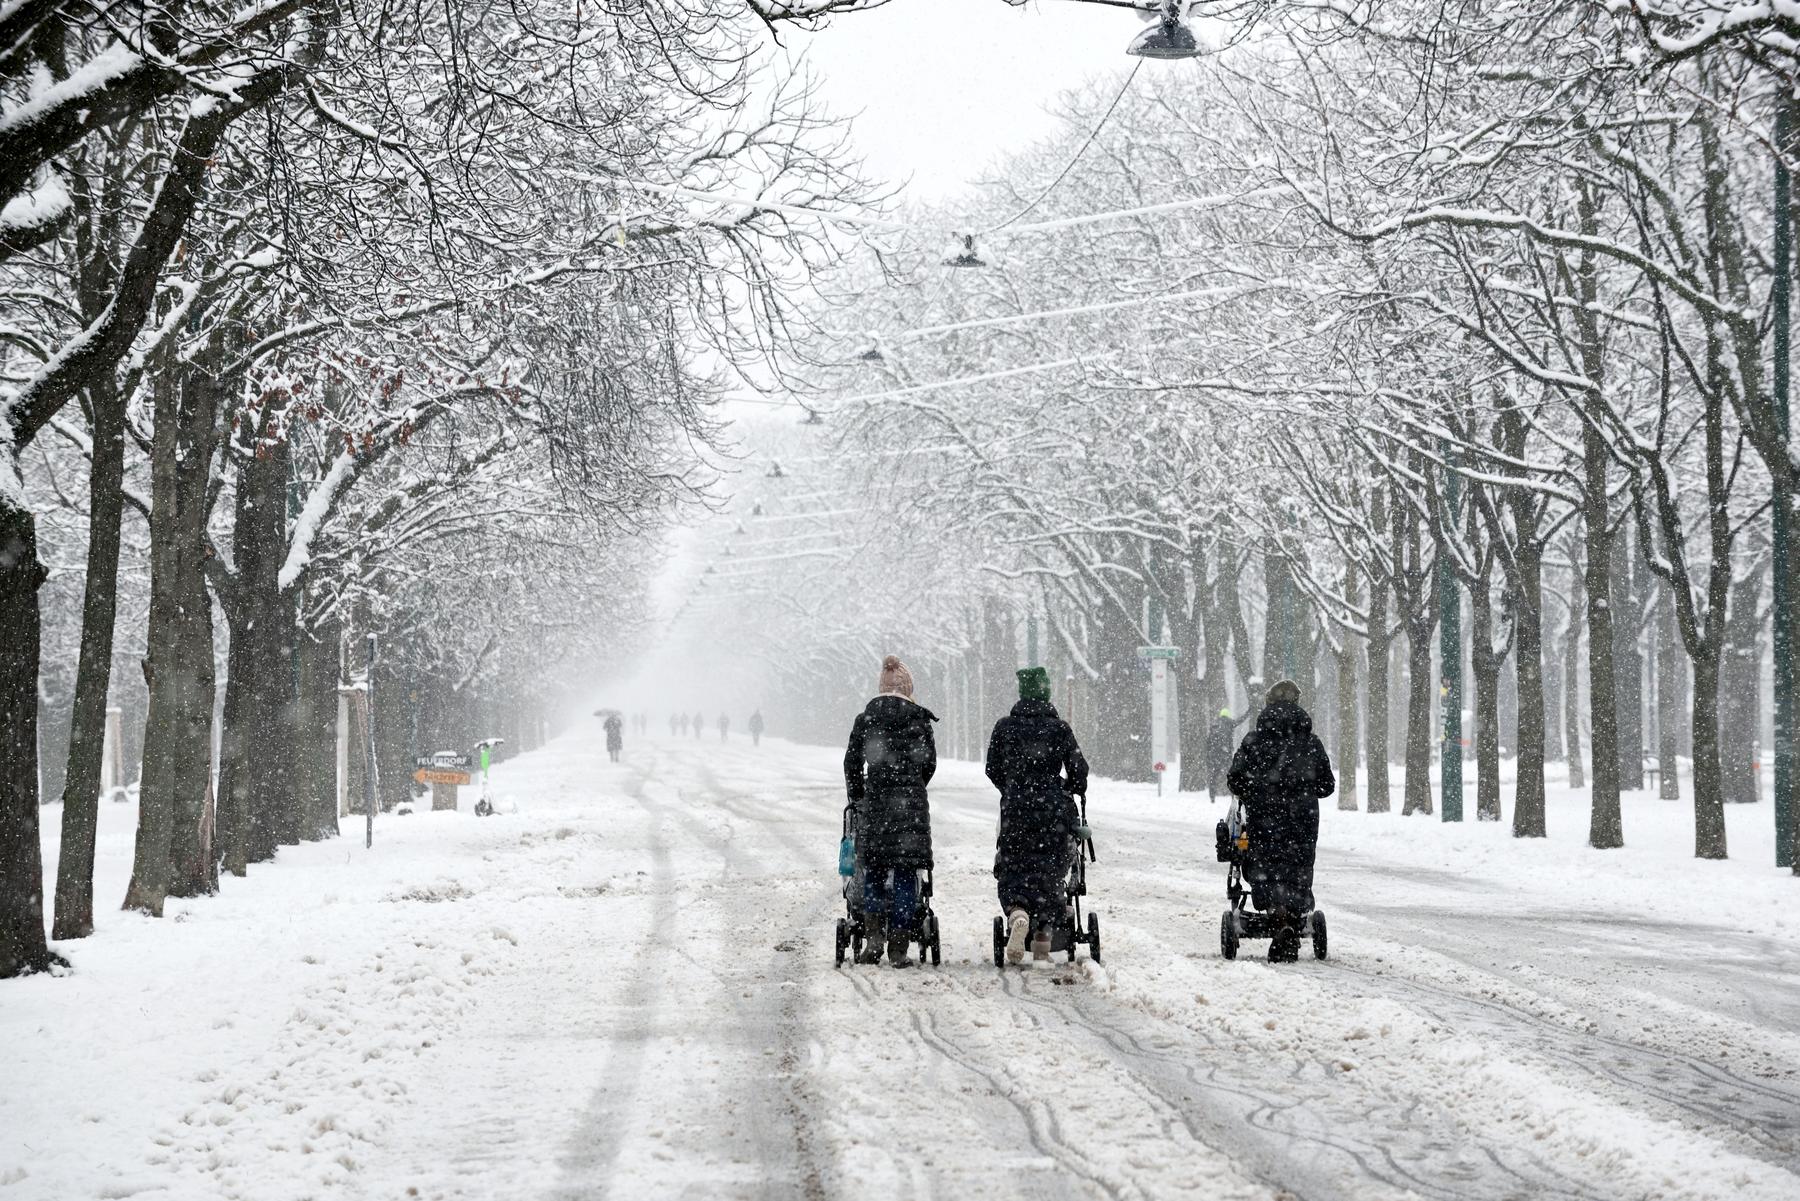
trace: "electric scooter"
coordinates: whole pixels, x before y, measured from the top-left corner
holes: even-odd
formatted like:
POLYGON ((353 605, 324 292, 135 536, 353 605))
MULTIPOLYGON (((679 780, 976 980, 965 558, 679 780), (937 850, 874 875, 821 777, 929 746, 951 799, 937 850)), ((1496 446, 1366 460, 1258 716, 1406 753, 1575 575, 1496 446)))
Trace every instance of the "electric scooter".
POLYGON ((476 749, 479 754, 479 765, 481 776, 481 794, 473 810, 477 816, 489 816, 495 812, 489 793, 489 773, 492 749, 505 743, 503 738, 489 738, 476 743, 476 749))

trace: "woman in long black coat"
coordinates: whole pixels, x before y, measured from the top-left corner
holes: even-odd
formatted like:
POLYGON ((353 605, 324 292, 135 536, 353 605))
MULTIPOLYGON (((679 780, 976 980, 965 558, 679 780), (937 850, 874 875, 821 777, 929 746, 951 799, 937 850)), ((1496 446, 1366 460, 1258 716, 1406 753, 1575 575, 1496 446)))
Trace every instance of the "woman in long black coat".
MULTIPOLYGON (((1070 727, 1051 704, 1048 674, 1041 666, 1018 671, 1020 700, 994 727, 987 752, 986 774, 1002 794, 995 870, 1000 901, 1008 921, 1007 961, 1017 963, 1023 959, 1029 930, 1043 930, 1065 903, 1065 884, 1079 850, 1077 835, 1079 816, 1074 797, 1085 795, 1089 769, 1070 727)), ((1042 945, 1040 957, 1048 957, 1047 939, 1042 945)))
POLYGON ((858 874, 863 878, 863 910, 869 938, 857 962, 878 963, 885 941, 890 963, 908 967, 909 934, 919 904, 919 873, 933 864, 927 785, 936 771, 936 751, 931 725, 938 718, 912 699, 912 675, 896 656, 888 655, 880 675, 880 694, 871 700, 853 724, 844 762, 848 799, 854 811, 858 874))
POLYGON ((1310 716, 1298 702, 1298 686, 1283 680, 1271 688, 1254 730, 1246 735, 1235 754, 1226 779, 1233 794, 1243 802, 1249 835, 1249 856, 1244 873, 1257 908, 1274 914, 1277 928, 1269 953, 1272 961, 1297 959, 1300 940, 1299 917, 1313 908, 1312 888, 1319 824, 1319 800, 1335 791, 1335 778, 1327 753, 1313 730, 1310 716))

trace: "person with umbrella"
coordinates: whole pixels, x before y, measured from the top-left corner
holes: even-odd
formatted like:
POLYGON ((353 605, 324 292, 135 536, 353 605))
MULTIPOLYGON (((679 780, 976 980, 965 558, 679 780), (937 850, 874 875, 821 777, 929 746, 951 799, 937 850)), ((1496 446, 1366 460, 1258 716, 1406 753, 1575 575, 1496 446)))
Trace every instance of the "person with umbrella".
POLYGON ((596 716, 602 716, 606 739, 606 747, 611 761, 615 763, 620 761, 622 749, 622 734, 624 725, 621 710, 607 708, 596 711, 596 716))

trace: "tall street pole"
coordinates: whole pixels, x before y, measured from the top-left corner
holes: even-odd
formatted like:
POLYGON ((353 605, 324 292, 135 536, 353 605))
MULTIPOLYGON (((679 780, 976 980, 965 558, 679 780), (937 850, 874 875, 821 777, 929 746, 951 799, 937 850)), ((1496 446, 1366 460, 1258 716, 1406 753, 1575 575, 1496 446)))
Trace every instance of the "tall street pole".
MULTIPOLYGON (((1440 651, 1442 678, 1441 812, 1444 823, 1463 821, 1462 688, 1459 585, 1446 547, 1440 548, 1436 570, 1438 599, 1440 609, 1440 651)), ((1458 504, 1459 480, 1454 470, 1446 469, 1444 484, 1444 500, 1453 515, 1458 504)), ((1441 444, 1443 456, 1448 464, 1449 450, 1447 442, 1441 444)))
MULTIPOLYGON (((1778 480, 1773 492, 1773 669, 1774 803, 1777 866, 1795 867, 1793 796, 1794 770, 1793 721, 1794 667, 1791 642, 1794 624, 1793 599, 1789 570, 1791 490, 1778 480)), ((1775 124, 1774 222, 1773 337, 1772 388, 1775 420, 1785 447, 1789 433, 1790 347, 1790 295, 1792 247, 1790 179, 1785 157, 1792 143, 1792 99, 1783 95, 1777 110, 1775 124)))

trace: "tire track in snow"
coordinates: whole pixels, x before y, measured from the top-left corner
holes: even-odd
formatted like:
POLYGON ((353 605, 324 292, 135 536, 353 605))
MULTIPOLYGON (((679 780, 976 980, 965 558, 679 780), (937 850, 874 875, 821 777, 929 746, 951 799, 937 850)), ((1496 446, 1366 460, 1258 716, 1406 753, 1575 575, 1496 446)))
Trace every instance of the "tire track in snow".
MULTIPOLYGON (((1442 1167, 1429 1178, 1404 1166, 1391 1144, 1374 1144, 1339 1133, 1349 1124, 1300 1123, 1300 1116, 1311 1112, 1318 1097, 1299 1093, 1309 1067, 1318 1067, 1321 1080, 1331 1080, 1331 1065, 1297 1060, 1279 1083, 1290 1091, 1279 1095, 1243 1079, 1227 1078, 1218 1063, 1231 1061, 1232 1052, 1206 1034, 1175 1023, 1163 1023, 1173 1032, 1204 1044, 1203 1053, 1177 1053, 1148 1045, 1143 1036, 1092 1012, 1081 1004, 1085 989, 1070 989, 1074 1000, 1054 1000, 1036 995, 1022 972, 1008 972, 1001 987, 1020 1002, 1054 1014, 1070 1027, 1105 1042, 1113 1054, 1138 1065, 1137 1078, 1179 1113, 1195 1140, 1217 1147, 1268 1184, 1299 1197, 1342 1196, 1344 1182, 1325 1176, 1287 1152, 1287 1143, 1298 1140, 1344 1156, 1368 1183, 1445 1201, 1465 1201, 1469 1197, 1566 1198, 1595 1201, 1600 1197, 1546 1164, 1535 1162, 1536 1177, 1503 1160, 1494 1148, 1484 1144, 1478 1150, 1510 1183, 1461 1178, 1441 1184, 1442 1167), (1281 1141, 1275 1143, 1233 1132, 1254 1129, 1281 1141)), ((1401 1143, 1417 1123, 1404 1113, 1401 1120, 1381 1125, 1383 1132, 1401 1143)), ((1424 1163, 1431 1153, 1451 1150, 1449 1146, 1426 1144, 1416 1157, 1424 1163)))
MULTIPOLYGON (((1400 972, 1378 972, 1341 958, 1333 958, 1327 971, 1354 975, 1365 986, 1450 1029, 1489 1031, 1500 1045, 1532 1052, 1586 1079, 1613 1086, 1604 1095, 1617 1104, 1639 1104, 1647 1097, 1665 1106, 1665 1115, 1697 1123, 1704 1129, 1741 1136, 1741 1152, 1790 1171, 1800 1171, 1800 1092, 1746 1077, 1713 1060, 1590 1030, 1578 1029, 1498 997, 1478 995, 1400 972), (1444 1006, 1456 1007, 1455 1018, 1445 1016, 1444 1006)), ((1353 907, 1338 911, 1374 925, 1389 948, 1387 960, 1403 967, 1409 945, 1380 922, 1361 917, 1353 907)), ((1496 976, 1492 968, 1435 945, 1430 949, 1469 971, 1520 988, 1518 981, 1496 976)), ((1194 899, 1172 894, 1164 888, 1144 887, 1141 896, 1193 908, 1194 899)), ((1124 873, 1145 881, 1158 878, 1142 869, 1126 867, 1124 873)), ((1551 993, 1544 1000, 1562 1009, 1570 1002, 1551 993)))
POLYGON ((1635 1101, 1647 1096, 1706 1127, 1725 1126, 1754 1145, 1741 1148, 1744 1152, 1790 1171, 1800 1171, 1800 1095, 1744 1077, 1717 1063, 1690 1055, 1651 1047, 1596 1032, 1579 1031, 1498 998, 1476 996, 1415 978, 1401 978, 1342 964, 1339 969, 1355 974, 1368 986, 1410 1006, 1451 1029, 1486 1029, 1513 1047, 1525 1041, 1531 1051, 1592 1078, 1602 1079, 1620 1088, 1624 1100, 1635 1101), (1454 1017, 1444 1015, 1445 1006, 1455 1009, 1454 1017), (1436 1000, 1420 1001, 1419 993, 1436 1000))
MULTIPOLYGON (((1445 1201, 1464 1201, 1474 1180, 1440 1184, 1406 1167, 1388 1143, 1351 1139, 1337 1132, 1350 1124, 1304 1126, 1298 1119, 1310 1099, 1294 1091, 1300 1077, 1312 1067, 1321 1081, 1342 1089, 1329 1063, 1300 1060, 1276 1082, 1279 1093, 1246 1079, 1226 1082, 1216 1066, 1203 1077, 1189 1057, 1155 1050, 1117 1023, 1124 1015, 1115 1011, 1111 1023, 1080 1004, 1100 1000, 1083 989, 1057 989, 1055 1001, 1034 994, 1025 981, 1031 973, 1003 972, 1001 987, 1010 997, 1055 1016, 1061 1024, 1104 1044, 1103 1053, 1177 1114, 1190 1136, 1203 1145, 1217 1146, 1223 1135, 1233 1157, 1271 1186, 1302 1196, 1333 1196, 1342 1191, 1340 1182, 1297 1170, 1293 1160, 1264 1137, 1231 1137, 1231 1130, 1253 1128, 1284 1140, 1299 1139, 1344 1156, 1368 1182, 1445 1201), (1222 1105, 1223 1097, 1235 1097, 1240 1105, 1222 1105)), ((1495 1196, 1591 1198, 1596 1195, 1534 1155, 1529 1168, 1516 1167, 1485 1142, 1478 1153, 1503 1179, 1485 1181, 1511 1189, 1495 1196)), ((1204 1032, 1173 1022, 1159 1022, 1180 1043, 1202 1042, 1207 1060, 1229 1060, 1229 1053, 1204 1032)), ((952 808, 956 816, 976 821, 985 816, 958 789, 944 798, 966 802, 952 808)), ((1450 1145, 1421 1146, 1421 1162, 1454 1150, 1450 1145)), ((1150 878, 1148 873, 1125 866, 1124 876, 1150 878)), ((1174 899, 1158 888, 1148 892, 1161 901, 1174 899)), ((1350 1104, 1346 1112, 1366 1111, 1366 1105, 1350 1104)), ((1133 1007, 1131 1016, 1157 1020, 1133 1007)), ((1121 861, 1112 856, 1108 866, 1117 871, 1121 861)), ((1094 890, 1097 897, 1109 891, 1103 883, 1094 890)), ((951 983, 975 996, 959 979, 951 983)), ((1179 899, 1184 908, 1192 905, 1190 898, 1179 899)))
MULTIPOLYGON (((811 1112, 818 1102, 804 1083, 802 1055, 809 1023, 801 974, 804 957, 782 947, 805 946, 827 907, 838 898, 828 894, 814 897, 796 919, 791 913, 774 924, 782 930, 763 974, 764 978, 747 994, 739 982, 717 976, 746 1046, 768 1045, 774 1051, 779 1074, 774 1081, 750 1072, 742 1080, 756 1083, 741 1115, 757 1133, 756 1142, 765 1153, 775 1153, 779 1144, 791 1141, 791 1173, 765 1172, 761 1193, 770 1198, 804 1197, 809 1201, 824 1201, 828 1194, 811 1112), (758 998, 772 993, 780 1000, 774 1006, 758 998)), ((696 843, 721 853, 723 879, 752 888, 760 887, 768 877, 767 863, 751 862, 748 850, 730 827, 722 833, 704 824, 689 805, 690 795, 676 783, 683 806, 676 818, 694 837, 696 843)), ((802 862, 814 856, 793 836, 767 820, 765 815, 744 812, 705 761, 691 763, 699 777, 700 795, 692 799, 715 801, 730 814, 780 843, 793 858, 802 862)), ((726 906, 730 915, 764 908, 734 897, 726 906)), ((682 947, 676 951, 714 975, 711 968, 682 947)))
POLYGON ((664 829, 668 814, 667 807, 648 798, 648 774, 634 768, 626 793, 650 814, 649 849, 651 861, 650 894, 653 898, 650 924, 632 956, 628 983, 619 1007, 631 1015, 625 1030, 608 1033, 609 1051, 602 1077, 607 1084, 597 1089, 577 1128, 577 1135, 562 1157, 562 1176, 570 1182, 558 1187, 554 1195, 573 1201, 584 1201, 596 1195, 609 1195, 609 1180, 624 1143, 625 1125, 620 1118, 632 1110, 641 1091, 645 1050, 658 1024, 657 981, 646 965, 670 947, 679 915, 672 860, 664 829))
MULTIPOLYGON (((1071 1177, 1086 1181, 1112 1201, 1148 1196, 1132 1182, 1118 1183, 1090 1167, 1090 1159, 1068 1141, 1063 1132, 1063 1122, 1055 1107, 1048 1100, 1023 1100, 1025 1092, 1002 1067, 988 1066, 943 1031, 934 1014, 880 988, 861 971, 848 968, 839 973, 870 1009, 895 1007, 896 1003, 906 1005, 910 1023, 921 1044, 955 1070, 974 1076, 985 1084, 990 1094, 1005 1102, 1020 1123, 1028 1144, 1043 1158, 1062 1168, 1068 1177, 1051 1177, 1055 1181, 1071 1177)), ((1032 1190, 1034 1196, 1044 1195, 1045 1180, 1032 1190)), ((951 974, 927 968, 934 975, 948 979, 951 974)))

